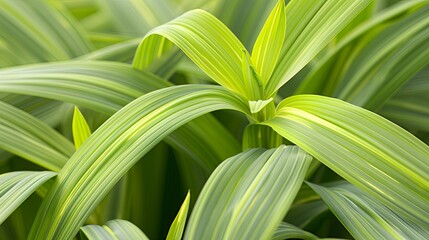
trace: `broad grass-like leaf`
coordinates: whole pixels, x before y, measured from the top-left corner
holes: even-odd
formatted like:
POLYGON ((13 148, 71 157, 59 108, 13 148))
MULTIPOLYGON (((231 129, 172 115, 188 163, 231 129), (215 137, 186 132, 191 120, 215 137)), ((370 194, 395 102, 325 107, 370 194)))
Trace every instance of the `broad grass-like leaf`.
POLYGON ((429 68, 427 68, 411 80, 394 95, 378 112, 385 117, 396 123, 409 129, 418 130, 429 132, 429 126, 428 122, 429 118, 429 108, 426 106, 429 101, 429 68))
MULTIPOLYGON (((308 93, 315 94, 321 94, 329 96, 333 96, 338 87, 337 86, 343 72, 347 70, 355 56, 350 52, 358 50, 357 55, 362 47, 365 47, 369 40, 376 36, 377 31, 385 30, 385 28, 394 24, 398 24, 398 19, 402 19, 406 16, 411 14, 421 7, 424 1, 404 1, 396 5, 381 12, 351 31, 331 50, 326 54, 322 58, 313 69, 309 75, 300 85, 298 89, 295 93, 298 94, 308 93)), ((368 54, 381 54, 375 51, 368 54)), ((398 35, 401 36, 400 30, 398 35)))
POLYGON ((107 121, 90 136, 85 144, 81 146, 62 169, 42 204, 31 230, 29 239, 69 239, 77 233, 80 227, 98 204, 109 191, 130 168, 144 155, 167 135, 185 123, 197 117, 212 111, 223 109, 231 109, 241 111, 249 114, 246 102, 233 95, 228 91, 216 86, 192 85, 186 85, 167 88, 149 93, 137 99, 119 111, 107 121))
POLYGON ((322 198, 329 207, 353 236, 356 239, 425 239, 429 234, 428 228, 420 227, 405 220, 399 216, 393 211, 361 190, 350 184, 345 182, 338 182, 327 187, 311 184, 310 185, 322 198))
POLYGON ((220 19, 237 36, 247 49, 251 49, 263 26, 265 21, 276 4, 277 0, 267 0, 263 1, 257 0, 237 0, 233 1, 227 0, 218 0, 213 10, 214 15, 220 19))
POLYGON ((429 156, 429 147, 411 134, 394 124, 376 114, 337 99, 312 95, 298 95, 286 99, 279 104, 275 118, 265 122, 281 135, 301 147, 331 169, 350 182, 369 193, 370 195, 396 212, 401 216, 423 226, 428 224, 429 220, 429 168, 428 162, 429 156))
POLYGON ((169 240, 180 240, 182 237, 185 226, 186 221, 190 202, 190 194, 189 191, 176 217, 171 225, 166 239, 169 240))
POLYGON ((74 112, 72 124, 73 136, 75 148, 78 149, 82 144, 91 134, 90 128, 89 127, 84 117, 77 107, 74 107, 74 112))
POLYGON ((316 240, 320 239, 316 236, 293 225, 288 223, 282 222, 278 227, 275 232, 273 237, 270 239, 274 240, 293 239, 314 240, 316 240))
POLYGON ((271 237, 292 203, 301 185, 312 157, 296 146, 283 146, 273 149, 251 149, 226 160, 213 172, 199 196, 189 221, 185 234, 185 239, 267 239, 271 237))
POLYGON ((358 1, 352 0, 345 0, 341 1, 333 0, 323 0, 319 1, 307 0, 293 0, 286 6, 287 26, 285 40, 282 51, 279 58, 280 59, 265 90, 267 96, 271 96, 319 53, 341 30, 345 28, 350 21, 359 14, 359 12, 367 6, 371 1, 367 0, 358 1))
POLYGON ((37 188, 48 180, 57 174, 53 172, 36 172, 24 171, 22 172, 11 172, 0 175, 0 225, 6 220, 8 216, 24 202, 37 188))
POLYGON ((252 54, 252 58, 251 58, 256 70, 264 84, 267 83, 276 65, 284 41, 286 28, 286 21, 284 0, 279 0, 266 21, 253 47, 252 54))
POLYGON ((215 81, 229 89, 244 96, 250 94, 245 89, 243 80, 241 58, 242 60, 242 51, 246 49, 230 30, 221 22, 211 14, 202 10, 192 10, 169 22, 150 31, 143 40, 138 49, 133 64, 134 68, 144 69, 155 59, 159 57, 169 46, 168 42, 170 41, 178 47, 197 65, 209 76, 215 81))
POLYGON ((53 171, 59 171, 73 153, 74 149, 72 143, 60 134, 38 119, 27 113, 15 107, 0 101, 0 148, 8 151, 24 158, 36 164, 53 171))
POLYGON ((128 221, 119 219, 114 219, 116 220, 111 220, 106 223, 107 224, 102 226, 94 225, 87 225, 81 228, 81 230, 86 236, 90 240, 129 240, 133 239, 138 240, 149 240, 149 238, 135 225, 128 221))
POLYGON ((429 3, 427 5, 406 17, 402 20, 388 27, 383 31, 378 33, 374 39, 359 50, 359 54, 355 56, 350 66, 345 73, 342 74, 343 78, 335 95, 339 98, 357 105, 362 106, 368 109, 377 109, 403 85, 408 80, 429 63, 429 3))
POLYGON ((89 41, 85 38, 85 34, 76 22, 69 16, 64 13, 60 13, 45 1, 43 0, 26 1, 22 0, 6 0, 0 2, 0 37, 3 40, 0 49, 2 56, 0 64, 4 66, 45 61, 64 60, 69 59, 87 53, 93 49, 89 41), (8 63, 9 64, 2 64, 3 56, 8 63))
MULTIPOLYGON (((126 64, 101 61, 86 61, 84 62, 73 62, 53 63, 4 69, 0 71, 0 92, 31 95, 65 101, 109 115, 113 114, 132 100, 148 92, 173 85, 150 73, 139 71, 126 64)), ((204 169, 210 172, 224 159, 235 154, 240 151, 240 146, 231 134, 213 117, 208 115, 194 120, 167 137, 166 141, 174 147, 185 152, 198 161, 204 169), (219 142, 225 143, 222 148, 217 147, 219 142), (209 124, 212 128, 206 128, 209 124)))

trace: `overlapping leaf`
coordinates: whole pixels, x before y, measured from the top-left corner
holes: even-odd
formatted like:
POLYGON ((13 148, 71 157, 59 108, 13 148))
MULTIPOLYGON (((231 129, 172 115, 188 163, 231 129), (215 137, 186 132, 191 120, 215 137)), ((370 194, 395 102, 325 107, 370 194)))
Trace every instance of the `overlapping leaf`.
POLYGON ((278 107, 276 117, 266 123, 281 135, 301 147, 344 178, 367 192, 373 197, 395 211, 403 218, 424 226, 429 222, 429 208, 427 204, 429 200, 429 147, 411 134, 383 118, 371 112, 339 100, 326 97, 311 95, 298 95, 284 100, 278 107))
POLYGON ((116 220, 111 220, 106 223, 107 224, 102 226, 94 225, 87 225, 81 228, 81 230, 89 240, 127 240, 131 239, 142 240, 150 240, 140 229, 130 222, 125 220, 115 219, 116 220))
POLYGON ((356 239, 425 239, 429 234, 428 229, 411 223, 398 216, 395 212, 352 185, 345 182, 339 182, 339 183, 326 187, 310 184, 310 185, 321 197, 343 224, 356 239))
POLYGON ((53 172, 29 172, 11 172, 0 175, 0 225, 5 221, 7 217, 25 201, 37 188, 48 180, 57 174, 53 172))
POLYGON ((197 65, 209 76, 218 83, 233 91, 245 96, 249 94, 244 87, 241 62, 242 56, 242 51, 246 49, 227 27, 211 14, 202 10, 192 10, 169 22, 150 31, 143 40, 138 49, 134 61, 133 66, 140 69, 144 69, 155 59, 159 58, 170 46, 172 42, 178 47, 197 65))
POLYGON ((295 239, 311 240, 315 240, 319 239, 318 237, 291 224, 282 222, 276 230, 272 239, 273 240, 295 239))
MULTIPOLYGON (((85 62, 74 62, 54 63, 5 69, 0 71, 0 92, 31 95, 65 101, 103 113, 111 115, 129 102, 145 93, 172 85, 152 74, 133 69, 127 64, 99 61, 87 61, 85 62)), ((220 161, 240 151, 240 146, 231 134, 215 119, 210 116, 204 116, 191 122, 165 139, 173 146, 187 153, 201 164, 203 168, 210 172, 220 161), (217 148, 217 142, 225 142, 223 148, 217 148), (213 126, 217 129, 206 128, 207 125, 213 126)))
POLYGON ((53 171, 59 171, 74 151, 73 146, 67 139, 38 119, 27 113, 15 107, 0 101, 0 128, 1 132, 0 137, 0 148, 16 154, 37 164, 53 171))
POLYGON ((309 0, 293 0, 286 6, 287 26, 284 45, 279 58, 280 60, 275 69, 266 89, 266 96, 271 96, 283 85, 289 80, 319 53, 339 32, 346 27, 348 23, 372 1, 368 0, 359 1, 349 0, 340 1, 334 0, 315 1, 309 0))
POLYGON ((208 112, 221 109, 232 109, 249 113, 245 102, 219 87, 199 85, 186 85, 167 88, 152 92, 137 99, 119 111, 107 121, 90 136, 85 144, 80 147, 59 173, 57 180, 51 188, 40 209, 29 236, 30 239, 49 239, 53 238, 66 239, 73 237, 77 232, 79 228, 97 205, 122 176, 144 155, 167 135, 185 123, 208 112))
POLYGON ((272 236, 291 204, 300 187, 312 158, 298 147, 294 146, 281 146, 276 149, 265 150, 261 149, 251 149, 224 161, 213 173, 205 185, 199 196, 189 221, 185 234, 185 239, 267 239, 272 236))

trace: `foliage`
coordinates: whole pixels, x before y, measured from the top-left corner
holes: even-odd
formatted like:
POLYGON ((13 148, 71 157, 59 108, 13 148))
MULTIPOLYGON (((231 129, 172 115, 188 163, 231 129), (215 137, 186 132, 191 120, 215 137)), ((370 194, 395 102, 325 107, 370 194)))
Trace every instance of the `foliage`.
POLYGON ((338 238, 375 239, 423 239, 429 237, 429 113, 427 109, 429 92, 429 0, 418 0, 397 2, 378 0, 303 0, 279 1, 131 0, 0 0, 0 239, 11 239, 301 239, 338 238))

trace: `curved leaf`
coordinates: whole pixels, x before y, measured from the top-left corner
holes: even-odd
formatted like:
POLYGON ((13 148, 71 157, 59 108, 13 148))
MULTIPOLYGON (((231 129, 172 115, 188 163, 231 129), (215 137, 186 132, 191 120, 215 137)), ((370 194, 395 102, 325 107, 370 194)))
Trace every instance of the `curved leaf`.
MULTIPOLYGON (((5 69, 0 70, 0 92, 4 92, 37 96, 70 102, 76 105, 88 108, 111 116, 122 107, 134 99, 148 92, 173 85, 150 73, 139 71, 126 64, 100 61, 86 61, 84 62, 68 62, 43 64, 5 69)), ((211 171, 224 159, 240 151, 241 147, 235 138, 213 117, 207 115, 194 120, 181 128, 166 138, 167 142, 177 149, 185 152, 197 161, 206 171, 211 171), (216 145, 220 142, 225 143, 221 149, 216 145), (216 130, 206 127, 213 126, 216 130)))
POLYGON ((169 40, 180 48, 184 53, 210 77, 221 85, 233 91, 247 97, 248 93, 244 86, 241 60, 244 47, 241 43, 226 26, 211 14, 202 10, 192 10, 173 20, 150 31, 143 40, 138 49, 133 64, 134 68, 144 69, 155 59, 159 57, 169 46, 169 40))
POLYGON ((79 25, 63 12, 61 13, 43 0, 26 1, 20 0, 6 0, 0 2, 0 37, 3 41, 0 47, 3 56, 11 62, 8 65, 22 64, 45 61, 64 60, 72 58, 88 52, 93 49, 90 43, 86 38, 83 31, 79 29, 79 25))
POLYGON ((8 216, 24 202, 37 188, 48 180, 56 175, 55 172, 10 172, 0 175, 0 225, 6 220, 8 216))
POLYGON ((345 182, 340 182, 328 187, 319 186, 314 184, 309 184, 321 197, 343 224, 356 239, 423 239, 429 236, 429 232, 427 228, 421 228, 405 220, 399 216, 393 211, 370 196, 352 185, 345 182))
POLYGON ((264 124, 270 126, 281 135, 301 147, 345 179, 369 193, 373 197, 394 210, 401 216, 422 225, 426 225, 429 221, 429 169, 429 147, 411 134, 376 114, 337 99, 312 95, 299 95, 285 99, 278 107, 276 116, 264 124))
POLYGON ((81 228, 81 230, 86 236, 90 240, 128 240, 132 239, 139 240, 149 240, 149 238, 137 227, 129 221, 118 219, 114 219, 116 220, 111 220, 107 222, 105 226, 91 225, 87 225, 81 228))
POLYGON ((190 120, 209 112, 221 109, 232 109, 248 113, 246 102, 236 97, 229 92, 217 86, 191 85, 184 85, 167 88, 149 93, 137 99, 119 111, 107 121, 90 136, 85 144, 81 146, 62 169, 47 196, 43 202, 29 235, 29 239, 68 239, 74 236, 79 228, 101 200, 128 170, 144 155, 167 135, 190 120))
POLYGON ((275 232, 273 237, 270 239, 274 240, 293 239, 314 240, 320 239, 316 236, 297 227, 293 225, 288 223, 282 222, 279 226, 275 232))
POLYGON ((276 149, 252 149, 223 161, 209 178, 199 196, 189 221, 185 234, 185 239, 267 239, 273 235, 278 225, 288 210, 304 179, 306 171, 312 158, 298 147, 294 146, 281 146, 276 149))
POLYGON ((69 158, 74 152, 74 148, 71 142, 53 129, 38 119, 27 113, 15 107, 0 101, 0 148, 20 156, 38 165, 54 171, 59 171, 69 158))

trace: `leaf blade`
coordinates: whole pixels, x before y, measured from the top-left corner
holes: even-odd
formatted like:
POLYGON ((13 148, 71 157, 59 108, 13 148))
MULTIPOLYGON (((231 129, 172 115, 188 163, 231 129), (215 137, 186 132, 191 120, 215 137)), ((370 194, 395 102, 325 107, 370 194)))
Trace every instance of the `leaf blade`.
POLYGON ((169 231, 167 235, 167 240, 178 240, 182 239, 182 237, 185 226, 187 216, 190 202, 190 193, 189 190, 184 201, 178 213, 170 227, 169 231))
POLYGON ((91 131, 84 117, 77 107, 75 105, 72 123, 72 127, 73 137, 76 150, 80 147, 91 134, 91 131))
POLYGON ((43 172, 31 172, 10 172, 0 175, 0 224, 2 224, 10 214, 22 204, 37 188, 48 180, 56 175, 56 173, 47 171, 43 172))
POLYGON ((284 41, 286 28, 286 20, 284 0, 279 0, 274 8, 271 12, 262 29, 253 47, 251 59, 264 85, 268 82, 275 67, 279 57, 282 45, 284 41))
POLYGON ((311 161, 311 157, 297 147, 291 146, 282 146, 276 149, 265 150, 261 149, 251 149, 224 161, 215 171, 206 183, 199 197, 191 215, 185 235, 185 239, 235 239, 239 238, 246 239, 252 238, 259 239, 267 239, 272 235, 286 212, 292 203, 293 199, 299 188, 304 177, 307 168, 311 161), (206 226, 201 229, 201 225, 206 226))
POLYGON ((281 135, 301 147, 350 182, 369 193, 373 197, 395 210, 404 217, 419 224, 426 224, 429 220, 429 210, 427 206, 429 181, 427 159, 429 159, 429 147, 409 133, 383 118, 375 114, 337 99, 312 95, 298 95, 284 100, 279 106, 277 116, 266 123, 281 135))

